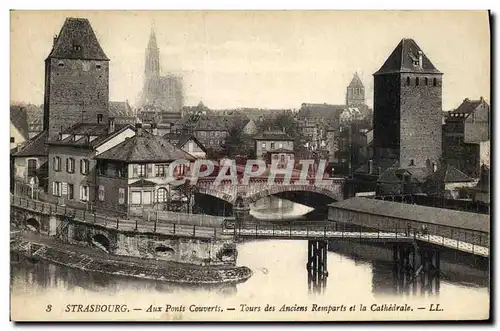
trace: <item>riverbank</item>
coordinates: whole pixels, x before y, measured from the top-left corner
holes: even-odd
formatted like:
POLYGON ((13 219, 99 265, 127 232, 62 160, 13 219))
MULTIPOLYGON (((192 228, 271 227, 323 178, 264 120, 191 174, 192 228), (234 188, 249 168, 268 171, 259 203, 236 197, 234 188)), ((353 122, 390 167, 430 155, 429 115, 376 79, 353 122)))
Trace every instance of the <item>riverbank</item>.
POLYGON ((252 272, 249 268, 242 266, 204 266, 168 261, 125 256, 110 255, 95 249, 62 243, 51 237, 23 231, 16 243, 11 244, 11 251, 31 259, 40 259, 56 264, 85 271, 96 272, 129 277, 162 281, 173 283, 192 284, 233 284, 243 282, 252 276, 252 272))

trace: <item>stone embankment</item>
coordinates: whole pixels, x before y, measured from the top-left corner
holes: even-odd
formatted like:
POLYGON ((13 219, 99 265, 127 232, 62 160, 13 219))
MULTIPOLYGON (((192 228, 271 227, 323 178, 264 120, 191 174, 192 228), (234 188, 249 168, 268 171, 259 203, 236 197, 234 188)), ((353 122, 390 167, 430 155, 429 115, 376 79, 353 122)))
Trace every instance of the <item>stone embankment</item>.
POLYGON ((249 268, 241 266, 204 266, 167 261, 110 255, 95 250, 59 242, 51 242, 44 238, 35 238, 31 235, 30 238, 21 238, 11 245, 11 251, 32 259, 38 259, 61 265, 86 271, 95 272, 176 283, 193 284, 217 284, 240 283, 251 277, 252 272, 249 268))

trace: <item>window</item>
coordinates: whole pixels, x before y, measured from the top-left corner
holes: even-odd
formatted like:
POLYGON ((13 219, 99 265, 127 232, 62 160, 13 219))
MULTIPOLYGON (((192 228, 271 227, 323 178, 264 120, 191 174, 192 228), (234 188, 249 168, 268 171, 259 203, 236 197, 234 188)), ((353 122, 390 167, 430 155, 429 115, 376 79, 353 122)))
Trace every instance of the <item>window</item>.
POLYGON ((83 201, 88 201, 89 197, 89 190, 88 186, 86 186, 82 185, 81 187, 80 185, 80 200, 83 201))
POLYGON ((161 188, 163 187, 159 188, 158 187, 157 194, 157 201, 158 203, 162 203, 167 202, 168 198, 168 192, 166 188, 161 188))
POLYGON ((271 142, 271 149, 275 149, 275 143, 273 142, 271 142))
POLYGON ((15 143, 15 137, 10 137, 10 143, 15 143))
POLYGON ((262 149, 266 149, 266 144, 264 141, 261 145, 262 149))
POLYGON ((280 160, 282 163, 285 162, 285 155, 282 154, 280 157, 282 159, 280 160))
POLYGON ((53 170, 56 171, 60 171, 61 169, 61 158, 57 156, 53 157, 53 170))
POLYGON ((123 188, 119 188, 118 195, 118 202, 119 204, 123 204, 125 201, 125 189, 123 188))
POLYGON ((419 79, 417 76, 416 81, 416 86, 419 86, 419 79))
POLYGON ((139 191, 134 191, 132 192, 131 193, 131 200, 132 204, 136 205, 140 205, 141 203, 141 192, 139 191))
POLYGON ((58 63, 59 68, 60 67, 64 67, 64 63, 61 61, 59 62, 58 63))
POLYGON ((143 199, 142 204, 145 205, 150 205, 152 202, 152 198, 151 200, 152 194, 152 192, 150 191, 146 191, 148 192, 143 192, 143 199))
POLYGON ((104 201, 105 197, 105 189, 103 185, 99 185, 98 195, 99 199, 99 201, 104 201))
POLYGON ((433 78, 433 86, 437 86, 437 79, 435 78, 433 78))
POLYGON ((407 77, 406 84, 408 86, 412 85, 411 84, 411 80, 410 77, 407 77))
MULTIPOLYGON (((101 114, 97 114, 97 123, 102 123, 103 119, 103 115, 101 114)), ((98 99, 99 97, 99 92, 98 94, 98 99)))
POLYGON ((37 164, 37 160, 35 159, 29 159, 27 163, 27 172, 28 178, 35 177, 36 175, 37 164))
POLYGON ((279 148, 283 148, 283 143, 279 143, 279 148))
POLYGON ((83 160, 80 160, 80 170, 81 174, 85 175, 89 173, 89 160, 85 159, 81 159, 83 160))
POLYGON ((70 199, 74 199, 74 185, 72 184, 67 184, 67 198, 70 199))
POLYGON ((425 84, 427 87, 428 83, 428 79, 429 78, 425 77, 425 84))
POLYGON ((73 50, 76 51, 80 51, 81 50, 81 46, 79 45, 73 45, 73 50))
POLYGON ((157 164, 156 166, 155 164, 156 170, 156 176, 159 177, 165 177, 166 175, 166 171, 168 168, 168 166, 164 164, 157 164))
POLYGON ((56 196, 61 196, 61 183, 59 182, 53 182, 53 195, 56 196))
POLYGON ((137 165, 137 177, 146 177, 147 173, 146 174, 147 169, 146 164, 141 164, 137 165))
POLYGON ((67 158, 66 161, 66 171, 69 173, 74 173, 75 164, 75 160, 72 158, 67 158))
POLYGON ((415 163, 414 159, 410 159, 409 167, 410 166, 414 166, 415 164, 415 163))
POLYGON ((96 64, 96 69, 101 69, 101 64, 96 64))

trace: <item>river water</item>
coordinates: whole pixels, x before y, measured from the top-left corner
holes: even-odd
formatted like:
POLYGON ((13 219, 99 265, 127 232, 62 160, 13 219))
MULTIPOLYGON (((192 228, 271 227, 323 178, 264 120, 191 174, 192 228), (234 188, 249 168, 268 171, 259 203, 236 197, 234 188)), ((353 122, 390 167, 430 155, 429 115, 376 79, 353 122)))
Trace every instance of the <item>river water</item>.
MULTIPOLYGON (((364 245, 354 242, 347 243, 331 242, 328 254, 328 275, 325 287, 311 289, 305 268, 307 260, 307 241, 262 240, 238 243, 238 264, 247 266, 253 270, 253 276, 245 282, 237 285, 205 287, 179 285, 85 272, 42 262, 33 262, 26 260, 11 264, 11 300, 13 317, 32 318, 39 320, 63 319, 68 320, 107 320, 111 319, 128 320, 198 319, 205 320, 299 320, 304 319, 335 320, 398 319, 412 318, 441 319, 482 318, 487 316, 489 301, 489 274, 486 261, 464 256, 458 256, 453 252, 443 252, 441 261, 442 273, 438 280, 434 279, 433 284, 439 283, 438 291, 435 285, 425 290, 416 282, 405 288, 398 280, 391 262, 392 252, 390 247, 364 245), (73 314, 64 312, 67 304, 89 303, 126 304, 131 312, 117 313, 111 316, 102 313, 86 314, 73 314), (414 311, 410 313, 388 312, 370 314, 359 312, 363 303, 370 311, 374 303, 405 304, 411 305, 414 311), (223 312, 217 313, 189 313, 189 306, 194 305, 219 305, 223 312), (312 303, 322 303, 339 307, 340 313, 311 313, 312 303), (295 307, 308 306, 308 312, 277 312, 284 304, 295 307), (163 312, 166 304, 174 305, 185 305, 186 312, 163 312), (439 303, 443 312, 430 312, 426 309, 417 310, 417 306, 427 307, 432 303, 439 303), (162 313, 150 313, 146 311, 152 305, 162 306, 162 313), (275 307, 275 312, 264 312, 267 304, 275 307), (354 305, 357 312, 342 311, 342 304, 347 310, 354 305)), ((266 214, 262 207, 255 216, 266 214)), ((281 212, 276 218, 283 219, 281 212)))

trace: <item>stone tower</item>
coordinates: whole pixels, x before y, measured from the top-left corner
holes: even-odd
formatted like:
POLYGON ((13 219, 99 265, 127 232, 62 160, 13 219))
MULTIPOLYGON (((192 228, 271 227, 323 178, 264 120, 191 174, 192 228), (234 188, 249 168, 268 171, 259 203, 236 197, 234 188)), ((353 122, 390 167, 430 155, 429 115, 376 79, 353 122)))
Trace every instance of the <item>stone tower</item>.
POLYGON ((149 40, 148 45, 146 50, 145 67, 145 79, 156 78, 160 76, 160 68, 159 49, 157 45, 155 32, 153 26, 152 26, 149 40))
POLYGON ((109 60, 101 47, 89 21, 83 18, 66 18, 58 36, 54 37, 52 50, 45 61, 44 123, 44 130, 49 131, 49 139, 53 139, 61 131, 79 122, 93 123, 108 122, 109 88, 109 60))
POLYGON ((374 154, 375 160, 379 165, 399 161, 399 168, 420 167, 425 167, 438 162, 441 156, 442 150, 441 142, 442 136, 441 132, 442 90, 442 73, 436 69, 429 59, 413 39, 403 39, 397 46, 379 70, 374 75, 374 154))
POLYGON ((355 73, 353 78, 347 88, 346 97, 346 105, 350 107, 361 106, 365 106, 365 89, 363 84, 357 73, 355 73))

